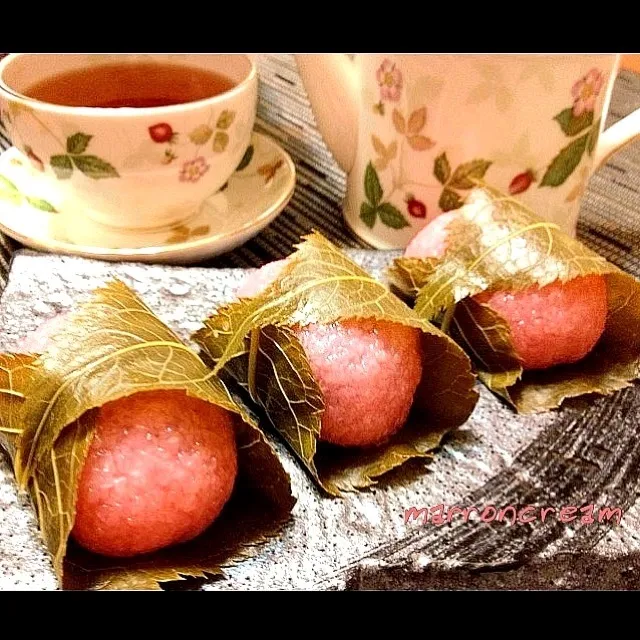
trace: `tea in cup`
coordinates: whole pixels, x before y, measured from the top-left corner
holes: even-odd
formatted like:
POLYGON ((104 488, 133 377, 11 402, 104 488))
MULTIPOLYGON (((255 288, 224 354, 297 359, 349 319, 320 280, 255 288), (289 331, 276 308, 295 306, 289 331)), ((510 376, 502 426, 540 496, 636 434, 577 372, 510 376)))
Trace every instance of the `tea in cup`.
POLYGON ((194 215, 205 200, 223 186, 239 164, 250 142, 257 106, 257 68, 248 56, 211 54, 11 54, 0 61, 0 116, 8 127, 13 143, 45 179, 67 209, 101 224, 123 230, 140 231, 178 224, 194 215))

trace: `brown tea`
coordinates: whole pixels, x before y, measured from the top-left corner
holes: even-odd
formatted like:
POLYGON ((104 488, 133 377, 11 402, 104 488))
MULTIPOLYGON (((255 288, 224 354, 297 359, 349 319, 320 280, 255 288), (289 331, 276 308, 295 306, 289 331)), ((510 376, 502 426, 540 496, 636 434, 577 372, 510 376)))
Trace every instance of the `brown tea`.
POLYGON ((25 91, 24 95, 43 102, 67 106, 110 107, 155 107, 186 103, 208 98, 230 90, 235 84, 230 78, 213 71, 182 65, 153 62, 108 64, 71 71, 56 75, 34 84, 25 91))

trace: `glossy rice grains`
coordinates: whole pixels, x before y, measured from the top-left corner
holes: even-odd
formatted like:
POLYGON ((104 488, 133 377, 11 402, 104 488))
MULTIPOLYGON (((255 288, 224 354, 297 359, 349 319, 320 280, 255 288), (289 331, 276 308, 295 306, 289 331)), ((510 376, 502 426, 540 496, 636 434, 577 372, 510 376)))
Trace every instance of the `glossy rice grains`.
POLYGON ((149 552, 196 537, 214 521, 231 495, 237 471, 237 454, 231 414, 207 402, 187 396, 183 391, 164 390, 143 392, 106 404, 99 410, 96 431, 85 462, 79 483, 75 525, 71 535, 84 547, 99 554, 124 557, 149 552))
MULTIPOLYGON (((314 324, 293 328, 304 349, 313 373, 323 395, 325 406, 319 439, 341 446, 370 446, 382 443, 400 429, 407 419, 422 372, 420 330, 398 324, 370 319, 352 319, 326 325, 314 324)), ((238 291, 239 298, 256 295, 276 278, 285 261, 279 261, 269 264, 248 276, 238 291)))

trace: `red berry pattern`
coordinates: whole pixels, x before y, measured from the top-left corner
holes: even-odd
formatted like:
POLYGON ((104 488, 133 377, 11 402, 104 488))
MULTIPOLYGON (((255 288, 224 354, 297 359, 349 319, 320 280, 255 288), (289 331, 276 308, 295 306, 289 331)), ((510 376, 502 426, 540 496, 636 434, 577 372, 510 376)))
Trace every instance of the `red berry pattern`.
POLYGON ((516 195, 525 192, 535 180, 535 175, 532 170, 528 170, 515 176, 511 182, 509 186, 509 193, 512 195, 516 195))
POLYGON ((167 143, 172 141, 174 134, 172 127, 166 123, 159 123, 149 127, 149 133, 152 140, 157 143, 167 143))
POLYGON ((414 198, 410 198, 407 202, 407 206, 408 212, 412 217, 419 218, 425 218, 427 213, 426 205, 422 202, 414 198))

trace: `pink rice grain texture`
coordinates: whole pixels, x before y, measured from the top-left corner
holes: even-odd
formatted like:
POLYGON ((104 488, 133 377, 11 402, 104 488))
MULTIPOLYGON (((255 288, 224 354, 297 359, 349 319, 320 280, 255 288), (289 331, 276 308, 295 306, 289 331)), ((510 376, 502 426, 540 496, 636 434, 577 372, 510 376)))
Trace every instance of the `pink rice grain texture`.
POLYGON ((585 357, 594 347, 604 332, 608 309, 606 280, 598 274, 574 278, 566 283, 555 282, 543 287, 533 286, 518 292, 499 291, 491 293, 487 292, 475 296, 475 300, 487 304, 508 322, 514 347, 524 370, 543 369, 558 365, 575 363, 585 357))
POLYGON ((236 295, 240 298, 246 298, 256 296, 269 286, 277 277, 286 262, 285 260, 278 260, 267 264, 255 271, 248 274, 238 289, 236 295))
MULTIPOLYGON (((312 372, 322 392, 325 404, 320 439, 341 446, 370 446, 382 443, 401 428, 407 419, 415 392, 422 375, 422 354, 420 340, 420 330, 393 323, 367 319, 353 319, 325 325, 315 324, 294 328, 308 358, 312 372)), ((236 294, 241 298, 258 294, 276 278, 285 261, 275 261, 248 275, 236 294)))
POLYGON ((427 225, 410 241, 405 250, 404 257, 429 258, 427 257, 440 258, 444 254, 447 246, 447 228, 450 223, 459 216, 457 212, 448 212, 440 215, 435 218, 427 225))
POLYGON ((297 330, 298 337, 304 348, 314 376, 323 394, 325 405, 321 428, 320 439, 340 446, 366 446, 380 444, 400 429, 407 419, 422 372, 420 330, 395 323, 364 319, 355 319, 324 325, 308 325, 297 330))
POLYGON ((127 557, 150 552, 192 539, 204 531, 219 515, 232 493, 237 472, 237 455, 232 416, 225 410, 176 390, 143 392, 105 404, 99 411, 96 429, 81 475, 78 491, 75 523, 72 534, 78 543, 92 552, 112 557, 127 557))

